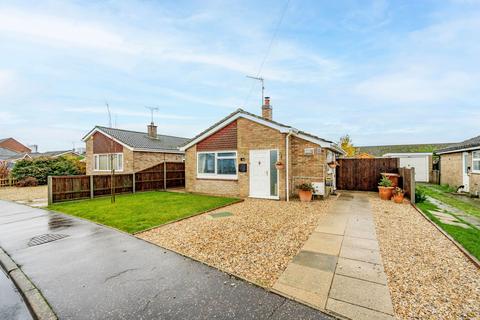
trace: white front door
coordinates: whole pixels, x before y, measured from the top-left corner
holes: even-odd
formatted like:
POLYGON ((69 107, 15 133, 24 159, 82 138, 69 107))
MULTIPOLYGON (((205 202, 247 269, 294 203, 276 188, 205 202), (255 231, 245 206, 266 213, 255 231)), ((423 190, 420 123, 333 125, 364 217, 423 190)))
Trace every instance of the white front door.
POLYGON ((464 189, 465 192, 469 192, 469 179, 468 170, 469 166, 468 157, 468 152, 463 152, 463 168, 462 172, 464 189))
POLYGON ((261 198, 271 198, 270 191, 270 150, 250 150, 249 156, 250 178, 249 177, 250 183, 249 182, 250 189, 250 197, 261 198))

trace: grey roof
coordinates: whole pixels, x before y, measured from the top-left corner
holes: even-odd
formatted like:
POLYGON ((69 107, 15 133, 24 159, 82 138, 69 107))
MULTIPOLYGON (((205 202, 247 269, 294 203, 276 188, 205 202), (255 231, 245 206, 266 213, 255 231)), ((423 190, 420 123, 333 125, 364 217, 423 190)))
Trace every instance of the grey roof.
POLYGON ((456 152, 454 151, 465 149, 479 147, 480 149, 480 135, 473 138, 468 139, 459 143, 454 144, 448 147, 442 149, 436 150, 436 153, 443 153, 456 152))
POLYGON ((54 157, 67 153, 74 153, 70 148, 69 150, 51 151, 44 152, 40 152, 30 153, 29 156, 33 158, 46 157, 54 157))
POLYGON ((158 150, 172 150, 178 151, 178 147, 184 144, 184 143, 190 139, 180 137, 165 135, 157 134, 157 138, 153 138, 149 137, 147 133, 113 128, 98 126, 94 127, 100 130, 111 136, 121 142, 135 149, 158 150))
POLYGON ((22 153, 18 153, 5 148, 0 147, 0 160, 5 160, 16 159, 22 157, 23 155, 22 153))
MULTIPOLYGON (((271 120, 269 120, 257 115, 246 111, 240 108, 235 111, 214 124, 197 135, 191 139, 190 139, 183 144, 183 145, 187 145, 189 142, 194 140, 201 136, 206 132, 214 128, 226 120, 234 116, 239 113, 248 115, 271 123, 280 126, 287 128, 294 128, 291 126, 287 125, 271 120)), ((321 140, 327 143, 332 143, 334 142, 319 137, 315 135, 303 131, 299 131, 299 133, 309 136, 313 138, 321 140)))

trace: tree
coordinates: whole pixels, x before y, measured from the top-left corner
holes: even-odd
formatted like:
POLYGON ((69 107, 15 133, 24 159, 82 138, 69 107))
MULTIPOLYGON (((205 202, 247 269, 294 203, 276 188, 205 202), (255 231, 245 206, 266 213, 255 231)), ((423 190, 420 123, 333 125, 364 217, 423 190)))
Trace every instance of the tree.
POLYGON ((340 138, 340 142, 339 143, 341 147, 346 153, 348 157, 353 157, 356 153, 356 147, 354 147, 352 140, 348 134, 346 134, 340 138))

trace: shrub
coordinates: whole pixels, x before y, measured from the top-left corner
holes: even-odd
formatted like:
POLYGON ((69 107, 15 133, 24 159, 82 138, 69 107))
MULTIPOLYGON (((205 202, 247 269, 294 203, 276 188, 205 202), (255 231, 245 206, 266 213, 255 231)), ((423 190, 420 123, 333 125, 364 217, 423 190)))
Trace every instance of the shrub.
POLYGON ((18 187, 28 187, 37 186, 38 184, 38 182, 36 178, 32 177, 27 177, 17 182, 16 185, 18 187))
POLYGON ((392 181, 385 176, 383 176, 380 181, 379 184, 379 186, 384 187, 392 187, 392 181))
POLYGON ((82 171, 81 165, 78 164, 79 160, 75 158, 60 157, 56 158, 39 158, 31 160, 27 159, 21 160, 16 162, 14 167, 12 170, 12 176, 20 181, 28 177, 34 177, 40 185, 46 184, 48 176, 74 175, 85 174, 82 171))
POLYGON ((297 188, 303 191, 309 191, 314 192, 315 190, 312 184, 313 183, 304 183, 299 185, 298 184, 297 188))
POLYGON ((415 193, 415 203, 422 203, 426 201, 426 196, 423 190, 416 188, 415 193))

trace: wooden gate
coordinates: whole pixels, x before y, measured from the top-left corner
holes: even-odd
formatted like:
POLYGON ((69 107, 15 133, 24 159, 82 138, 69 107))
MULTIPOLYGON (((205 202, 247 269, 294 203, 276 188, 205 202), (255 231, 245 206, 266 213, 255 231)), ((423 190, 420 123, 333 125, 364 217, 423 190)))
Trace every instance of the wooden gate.
POLYGON ((337 189, 342 190, 376 191, 377 191, 378 184, 381 177, 381 172, 399 173, 399 158, 383 158, 361 159, 353 158, 351 159, 338 159, 339 165, 336 170, 336 185, 337 189))

